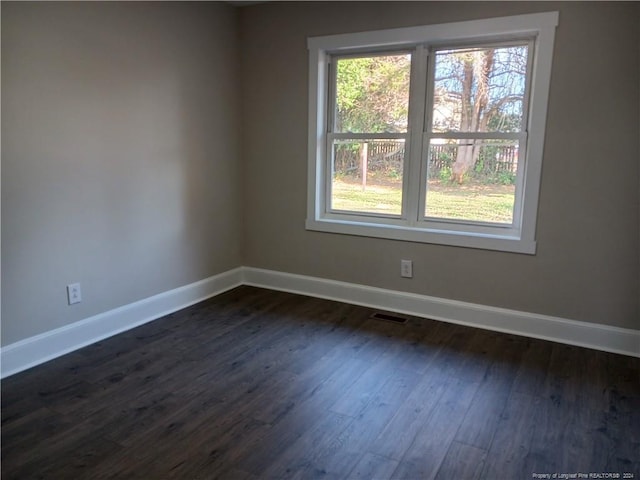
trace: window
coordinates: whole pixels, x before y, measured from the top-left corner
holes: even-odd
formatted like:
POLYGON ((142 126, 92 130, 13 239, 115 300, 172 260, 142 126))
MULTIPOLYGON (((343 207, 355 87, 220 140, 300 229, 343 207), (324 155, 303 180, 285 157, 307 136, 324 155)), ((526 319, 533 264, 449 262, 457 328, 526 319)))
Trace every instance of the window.
POLYGON ((307 228, 313 230, 534 254, 535 250, 535 230, 553 41, 559 14, 554 12, 458 23, 311 38, 307 41, 310 52, 309 192, 307 228))

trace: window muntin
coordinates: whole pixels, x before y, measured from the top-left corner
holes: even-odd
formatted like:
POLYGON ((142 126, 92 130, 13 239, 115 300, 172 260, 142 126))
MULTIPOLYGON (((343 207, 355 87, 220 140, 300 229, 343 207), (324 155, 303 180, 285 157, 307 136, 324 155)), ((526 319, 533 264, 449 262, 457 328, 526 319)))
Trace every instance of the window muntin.
MULTIPOLYGON (((308 43, 310 54, 309 141, 309 176, 307 229, 327 232, 535 254, 535 235, 547 106, 555 29, 558 23, 558 12, 548 12, 465 22, 309 38, 308 43), (436 55, 446 56, 461 49, 496 49, 493 54, 514 56, 518 51, 499 50, 526 46, 527 72, 523 100, 512 100, 509 121, 487 121, 485 131, 466 131, 454 128, 461 118, 451 120, 443 129, 433 125, 434 88, 437 80, 426 81, 434 70, 436 55), (406 132, 385 131, 391 128, 378 129, 377 133, 339 131, 334 130, 335 58, 384 56, 388 52, 411 53, 410 99, 406 132), (434 204, 428 209, 428 190, 430 155, 438 144, 454 145, 462 140, 479 144, 484 164, 489 160, 502 163, 507 156, 517 154, 517 162, 508 167, 515 171, 516 178, 508 208, 513 213, 495 218, 485 215, 468 215, 462 219, 445 212, 438 212, 434 204), (340 206, 338 198, 332 203, 332 190, 334 179, 334 141, 350 139, 352 143, 364 140, 404 140, 405 151, 402 169, 402 213, 384 211, 384 202, 362 208, 340 206)), ((510 83, 511 93, 522 94, 521 82, 510 83)), ((501 181, 508 181, 510 174, 502 173, 501 181)), ((493 88, 510 86, 494 82, 493 88)))

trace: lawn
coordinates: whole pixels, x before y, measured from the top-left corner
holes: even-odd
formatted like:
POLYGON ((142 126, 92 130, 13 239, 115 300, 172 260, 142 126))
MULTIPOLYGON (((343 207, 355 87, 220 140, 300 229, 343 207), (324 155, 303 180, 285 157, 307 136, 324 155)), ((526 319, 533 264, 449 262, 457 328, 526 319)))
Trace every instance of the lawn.
MULTIPOLYGON (((514 186, 500 185, 466 184, 462 185, 443 183, 436 181, 430 181, 428 185, 427 202, 427 215, 431 217, 506 223, 511 223, 514 201, 514 186)), ((332 209, 338 210, 397 215, 401 214, 402 194, 400 182, 370 182, 364 191, 359 181, 347 179, 334 179, 333 187, 332 209)))

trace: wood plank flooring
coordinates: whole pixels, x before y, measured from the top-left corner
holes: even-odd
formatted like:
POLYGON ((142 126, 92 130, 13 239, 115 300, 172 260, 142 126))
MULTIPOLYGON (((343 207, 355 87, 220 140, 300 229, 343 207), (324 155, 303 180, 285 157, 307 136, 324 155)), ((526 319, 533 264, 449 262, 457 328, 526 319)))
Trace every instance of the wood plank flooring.
POLYGON ((410 317, 404 325, 369 318, 372 309, 250 287, 241 287, 217 297, 70 354, 2 381, 2 479, 186 478, 415 479, 531 479, 535 473, 631 474, 640 479, 640 359, 410 317))

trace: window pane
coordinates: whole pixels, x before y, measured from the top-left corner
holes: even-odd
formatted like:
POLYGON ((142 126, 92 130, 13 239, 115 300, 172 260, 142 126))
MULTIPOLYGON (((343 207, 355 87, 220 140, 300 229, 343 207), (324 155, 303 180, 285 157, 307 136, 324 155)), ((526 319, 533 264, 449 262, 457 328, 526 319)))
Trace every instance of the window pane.
POLYGON ((397 54, 352 58, 337 58, 336 63, 336 96, 334 132, 371 133, 391 133, 406 132, 408 123, 408 108, 411 58, 411 54, 397 54))
POLYGON ((390 215, 402 215, 402 185, 405 144, 404 139, 387 140, 335 140, 333 147, 333 172, 331 190, 331 210, 344 211, 390 215))
POLYGON ((443 50, 436 52, 435 65, 434 97, 432 121, 432 132, 519 132, 522 128, 528 49, 527 45, 493 48, 474 48, 443 50))
POLYGON ((429 162, 425 211, 425 216, 443 219, 452 219, 511 224, 513 220, 516 178, 519 148, 517 140, 472 140, 464 139, 454 140, 432 139, 429 149, 429 162))

